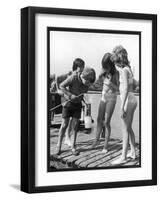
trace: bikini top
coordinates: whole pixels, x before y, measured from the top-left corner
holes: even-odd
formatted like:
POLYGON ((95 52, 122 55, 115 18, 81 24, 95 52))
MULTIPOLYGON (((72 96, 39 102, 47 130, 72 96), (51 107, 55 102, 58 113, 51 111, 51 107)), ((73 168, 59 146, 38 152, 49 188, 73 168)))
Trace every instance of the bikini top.
MULTIPOLYGON (((117 92, 112 88, 111 89, 110 84, 111 80, 110 79, 114 79, 109 75, 109 78, 105 77, 103 83, 103 87, 102 94, 109 93, 109 94, 117 92)), ((115 80, 112 80, 112 82, 113 81, 115 80)))
POLYGON ((129 85, 133 84, 133 75, 131 69, 129 67, 119 68, 117 66, 117 69, 120 73, 119 80, 120 84, 123 83, 123 77, 122 73, 123 75, 123 70, 124 70, 128 71, 128 83, 129 85))
POLYGON ((128 80, 129 92, 132 91, 133 85, 133 74, 130 68, 128 67, 121 68, 117 67, 116 67, 119 72, 120 76, 119 75, 120 88, 120 92, 124 90, 124 86, 123 73, 125 69, 128 73, 128 80))

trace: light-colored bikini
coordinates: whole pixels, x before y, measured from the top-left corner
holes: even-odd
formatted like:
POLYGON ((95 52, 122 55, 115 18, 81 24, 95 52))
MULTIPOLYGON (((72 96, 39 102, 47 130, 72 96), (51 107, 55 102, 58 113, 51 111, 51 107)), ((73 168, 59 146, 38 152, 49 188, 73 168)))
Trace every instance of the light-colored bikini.
POLYGON ((109 84, 110 82, 108 78, 107 77, 104 79, 103 86, 102 95, 101 100, 106 103, 108 101, 116 101, 117 95, 115 91, 110 88, 109 84))
POLYGON ((118 69, 120 73, 119 79, 120 83, 120 97, 122 102, 123 98, 123 94, 125 89, 124 87, 125 87, 123 78, 122 76, 123 70, 127 70, 128 72, 128 84, 129 88, 128 86, 129 89, 127 98, 125 104, 125 110, 126 110, 130 107, 132 108, 137 106, 137 100, 135 96, 132 92, 133 82, 134 81, 132 72, 130 68, 129 67, 125 67, 122 69, 117 67, 117 71, 118 69))

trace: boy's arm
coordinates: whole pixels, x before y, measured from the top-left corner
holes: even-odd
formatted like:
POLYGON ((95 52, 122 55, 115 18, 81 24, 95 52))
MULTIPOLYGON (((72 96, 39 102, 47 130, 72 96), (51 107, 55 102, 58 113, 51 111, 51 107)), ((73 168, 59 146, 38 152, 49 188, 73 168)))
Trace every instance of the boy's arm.
POLYGON ((61 83, 59 87, 60 87, 61 91, 70 99, 73 94, 66 88, 71 85, 73 82, 73 76, 72 75, 69 77, 61 83))
POLYGON ((57 90, 61 89, 60 88, 60 85, 66 78, 67 80, 68 74, 64 74, 56 77, 56 82, 57 90))

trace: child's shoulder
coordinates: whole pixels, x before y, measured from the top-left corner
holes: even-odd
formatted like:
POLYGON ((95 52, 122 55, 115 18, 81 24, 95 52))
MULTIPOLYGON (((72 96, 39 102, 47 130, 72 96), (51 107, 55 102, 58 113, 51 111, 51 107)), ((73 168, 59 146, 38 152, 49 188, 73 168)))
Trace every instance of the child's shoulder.
POLYGON ((73 73, 67 78, 69 79, 73 82, 74 82, 78 80, 78 74, 74 72, 75 73, 73 73))
POLYGON ((70 75, 70 77, 77 78, 78 77, 78 73, 74 72, 70 75))
POLYGON ((129 72, 129 68, 130 67, 126 66, 121 69, 124 71, 125 71, 129 72))
POLYGON ((56 82, 60 84, 62 82, 68 78, 68 73, 63 73, 65 74, 58 75, 56 78, 56 82))
POLYGON ((126 67, 122 68, 122 73, 125 74, 129 75, 130 72, 129 67, 125 66, 126 67))

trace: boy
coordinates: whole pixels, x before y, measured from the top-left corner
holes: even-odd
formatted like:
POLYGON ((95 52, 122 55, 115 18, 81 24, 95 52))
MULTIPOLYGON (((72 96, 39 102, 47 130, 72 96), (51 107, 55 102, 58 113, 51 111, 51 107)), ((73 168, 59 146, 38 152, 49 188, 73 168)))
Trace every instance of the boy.
POLYGON ((75 73, 82 73, 83 69, 84 69, 85 63, 81 58, 76 58, 73 62, 72 71, 69 72, 65 74, 61 75, 56 78, 56 83, 58 91, 59 91, 60 88, 59 87, 60 83, 62 82, 74 72, 75 73))
POLYGON ((59 85, 61 90, 68 99, 69 101, 63 106, 62 117, 62 123, 60 128, 58 141, 56 154, 60 154, 63 137, 68 126, 70 118, 71 116, 71 125, 73 137, 72 144, 71 146, 73 155, 77 155, 80 153, 76 150, 75 143, 76 143, 77 131, 79 120, 81 116, 81 111, 82 105, 81 101, 83 100, 83 94, 87 92, 89 88, 89 86, 95 82, 96 75, 94 69, 87 67, 86 67, 81 74, 79 73, 74 73, 63 82, 59 85))
MULTIPOLYGON (((71 71, 65 74, 61 75, 56 78, 56 84, 58 93, 60 94, 62 98, 61 97, 62 103, 67 99, 64 98, 62 93, 59 87, 60 83, 61 83, 65 80, 73 73, 79 73, 81 74, 84 68, 85 64, 84 60, 81 59, 81 58, 77 58, 73 61, 72 72, 71 71)), ((71 120, 69 120, 69 122, 67 130, 65 135, 65 139, 64 144, 68 144, 66 145, 71 146, 71 140, 70 136, 71 128, 72 123, 71 125, 71 120)))

